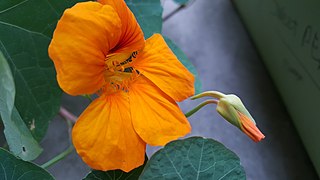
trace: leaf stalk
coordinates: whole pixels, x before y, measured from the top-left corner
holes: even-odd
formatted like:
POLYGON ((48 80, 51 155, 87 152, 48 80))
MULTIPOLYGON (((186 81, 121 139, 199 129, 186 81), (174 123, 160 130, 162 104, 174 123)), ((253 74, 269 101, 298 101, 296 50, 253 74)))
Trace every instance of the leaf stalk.
POLYGON ((72 145, 67 148, 67 149, 56 156, 42 165, 41 166, 42 168, 46 169, 51 166, 63 159, 67 156, 72 153, 74 149, 73 145, 72 145))
POLYGON ((218 102, 218 100, 212 99, 208 100, 207 100, 201 103, 193 109, 186 113, 185 114, 185 115, 187 118, 191 116, 199 110, 206 105, 211 104, 217 104, 218 102))

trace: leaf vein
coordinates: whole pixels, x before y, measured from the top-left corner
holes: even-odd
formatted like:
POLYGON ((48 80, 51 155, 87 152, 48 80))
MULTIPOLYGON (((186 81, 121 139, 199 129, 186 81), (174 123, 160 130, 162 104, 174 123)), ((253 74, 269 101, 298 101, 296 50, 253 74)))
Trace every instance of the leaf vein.
POLYGON ((199 178, 200 171, 202 158, 204 145, 204 140, 202 140, 201 152, 199 160, 198 168, 197 173, 197 178, 196 179, 198 180, 199 178))
POLYGON ((45 113, 41 107, 40 107, 38 102, 34 95, 31 91, 30 88, 31 90, 31 88, 28 83, 27 83, 25 79, 21 73, 21 72, 18 71, 18 69, 14 63, 13 59, 12 59, 4 45, 0 39, 0 44, 1 44, 4 50, 12 63, 15 69, 14 69, 18 74, 21 78, 25 85, 25 86, 29 88, 28 91, 30 94, 32 98, 36 103, 37 101, 36 105, 40 110, 42 114, 46 114, 45 113))
POLYGON ((55 13, 57 16, 58 19, 59 17, 59 13, 52 5, 49 1, 50 0, 46 0, 46 1, 50 7, 55 13))
POLYGON ((233 170, 237 168, 237 166, 235 166, 235 167, 228 171, 226 174, 219 178, 219 180, 220 180, 226 176, 226 175, 230 174, 233 170))
POLYGON ((30 0, 25 0, 15 5, 1 11, 0 10, 0 14, 4 13, 11 10, 12 9, 13 9, 29 1, 30 0))
POLYGON ((183 180, 183 179, 180 174, 177 170, 173 163, 173 162, 170 158, 167 153, 167 151, 164 151, 166 156, 172 165, 176 173, 179 177, 181 180, 183 180))
POLYGON ((0 25, 1 24, 14 28, 27 32, 31 34, 36 34, 41 36, 49 40, 50 40, 52 39, 47 36, 41 33, 34 31, 29 30, 19 26, 12 24, 6 22, 0 21, 0 25))
POLYGON ((7 180, 7 175, 4 167, 2 163, 0 163, 2 169, 3 169, 5 180, 7 180))
POLYGON ((104 180, 99 177, 94 173, 91 174, 95 177, 93 178, 95 178, 99 180, 104 180))

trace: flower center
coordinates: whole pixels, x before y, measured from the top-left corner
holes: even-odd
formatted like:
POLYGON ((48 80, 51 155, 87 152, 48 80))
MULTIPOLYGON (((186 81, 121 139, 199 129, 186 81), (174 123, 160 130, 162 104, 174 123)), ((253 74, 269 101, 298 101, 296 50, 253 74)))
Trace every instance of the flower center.
POLYGON ((127 93, 128 89, 129 82, 137 76, 139 75, 138 71, 135 70, 131 65, 132 62, 139 52, 136 51, 132 53, 118 53, 107 55, 106 59, 105 60, 105 67, 104 76, 106 84, 105 83, 104 89, 110 93, 119 91, 120 90, 121 90, 127 93))

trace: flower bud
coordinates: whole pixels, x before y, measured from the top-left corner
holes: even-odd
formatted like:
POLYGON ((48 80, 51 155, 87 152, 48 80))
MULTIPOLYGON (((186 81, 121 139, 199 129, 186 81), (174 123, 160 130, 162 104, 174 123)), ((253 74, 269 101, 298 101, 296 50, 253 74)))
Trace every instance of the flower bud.
POLYGON ((241 101, 237 96, 233 95, 225 95, 225 96, 219 99, 216 110, 223 117, 229 122, 240 129, 243 132, 250 137, 253 141, 258 142, 262 140, 265 137, 256 126, 256 124, 253 118, 247 110, 241 101))
POLYGON ((229 122, 240 129, 243 132, 253 140, 253 141, 258 142, 265 138, 265 137, 256 126, 256 124, 253 118, 245 107, 240 98, 235 95, 231 94, 232 95, 226 95, 222 93, 215 91, 208 91, 203 93, 202 93, 192 97, 191 99, 195 99, 207 96, 213 97, 218 99, 217 103, 217 107, 216 109, 219 114, 229 122))

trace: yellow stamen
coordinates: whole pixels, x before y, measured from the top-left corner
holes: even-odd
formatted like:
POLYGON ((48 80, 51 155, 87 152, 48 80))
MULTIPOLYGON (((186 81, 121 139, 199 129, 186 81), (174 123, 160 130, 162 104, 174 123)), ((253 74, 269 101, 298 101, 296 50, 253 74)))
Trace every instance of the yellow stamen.
POLYGON ((101 89, 101 91, 108 91, 109 93, 116 92, 120 90, 125 91, 123 92, 128 92, 128 89, 130 81, 134 80, 139 74, 132 66, 131 68, 131 63, 136 56, 137 56, 138 52, 135 52, 131 53, 125 53, 111 54, 106 57, 105 62, 105 70, 104 74, 105 82, 104 88, 101 89))

